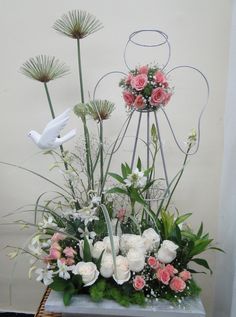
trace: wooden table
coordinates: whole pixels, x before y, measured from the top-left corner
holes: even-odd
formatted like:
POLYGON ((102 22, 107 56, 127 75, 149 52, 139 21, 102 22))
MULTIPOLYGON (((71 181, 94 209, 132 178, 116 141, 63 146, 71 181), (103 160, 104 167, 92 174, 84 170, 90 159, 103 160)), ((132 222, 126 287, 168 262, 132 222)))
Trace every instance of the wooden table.
POLYGON ((38 309, 35 315, 35 317, 62 317, 62 314, 60 313, 54 313, 46 312, 45 310, 45 306, 46 300, 47 300, 50 293, 50 289, 48 288, 47 288, 44 294, 38 309))

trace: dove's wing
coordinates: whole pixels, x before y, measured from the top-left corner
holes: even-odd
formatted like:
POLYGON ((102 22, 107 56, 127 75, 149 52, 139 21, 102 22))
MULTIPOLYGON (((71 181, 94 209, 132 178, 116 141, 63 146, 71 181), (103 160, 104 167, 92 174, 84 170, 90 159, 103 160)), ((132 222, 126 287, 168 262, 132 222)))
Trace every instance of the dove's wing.
POLYGON ((39 145, 42 147, 47 148, 52 148, 54 147, 56 138, 57 138, 61 131, 66 125, 69 119, 69 117, 68 115, 59 120, 58 117, 53 120, 50 122, 49 123, 44 130, 39 141, 39 145))
POLYGON ((70 108, 69 108, 66 110, 61 114, 56 117, 48 123, 45 129, 55 125, 56 123, 60 122, 66 118, 70 119, 69 118, 69 116, 70 108))

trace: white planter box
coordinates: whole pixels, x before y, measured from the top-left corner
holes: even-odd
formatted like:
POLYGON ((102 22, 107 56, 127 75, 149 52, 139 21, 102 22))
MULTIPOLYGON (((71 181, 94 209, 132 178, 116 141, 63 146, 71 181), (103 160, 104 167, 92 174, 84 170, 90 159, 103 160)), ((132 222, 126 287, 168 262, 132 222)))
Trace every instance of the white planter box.
POLYGON ((179 305, 174 305, 167 301, 162 300, 154 301, 143 308, 137 305, 133 305, 127 308, 122 306, 111 300, 104 300, 98 303, 92 302, 87 295, 79 295, 73 297, 70 305, 66 307, 64 306, 61 293, 52 291, 51 292, 45 304, 45 311, 58 313, 62 313, 63 317, 81 316, 94 317, 108 316, 115 317, 113 316, 138 317, 205 317, 205 311, 200 298, 193 299, 187 298, 179 305))

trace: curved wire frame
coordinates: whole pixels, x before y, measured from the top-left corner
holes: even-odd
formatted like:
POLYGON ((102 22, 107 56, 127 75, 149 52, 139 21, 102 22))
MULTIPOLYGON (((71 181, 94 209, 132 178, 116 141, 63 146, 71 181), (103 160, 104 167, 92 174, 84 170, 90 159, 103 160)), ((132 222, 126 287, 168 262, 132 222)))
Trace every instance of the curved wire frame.
MULTIPOLYGON (((183 154, 188 155, 192 155, 196 154, 198 150, 200 145, 201 131, 201 121, 203 114, 206 109, 208 102, 210 90, 208 81, 205 75, 197 68, 192 66, 186 65, 179 65, 166 72, 166 76, 177 70, 187 68, 191 69, 199 73, 203 79, 206 85, 207 93, 206 99, 204 104, 200 112, 197 122, 197 133, 198 137, 196 146, 194 150, 187 153, 181 146, 173 127, 171 122, 163 106, 161 106, 156 109, 151 108, 139 110, 133 109, 126 121, 124 132, 119 134, 119 143, 117 144, 118 140, 111 145, 112 149, 111 153, 107 153, 110 155, 116 153, 119 149, 126 135, 132 116, 135 111, 139 112, 139 116, 135 138, 131 162, 131 169, 133 169, 139 136, 141 121, 143 113, 147 113, 147 142, 146 140, 147 148, 147 169, 149 168, 150 160, 150 113, 154 113, 154 117, 158 135, 160 147, 160 151, 162 162, 166 183, 167 188, 169 188, 169 183, 167 169, 160 128, 158 121, 157 114, 156 110, 160 109, 163 113, 165 117, 169 127, 174 140, 178 148, 183 154)), ((149 48, 152 47, 159 47, 163 45, 167 45, 168 49, 167 59, 164 65, 161 69, 163 71, 167 66, 170 60, 171 56, 171 47, 168 38, 167 34, 162 31, 155 29, 141 29, 143 30, 138 30, 130 34, 125 46, 123 54, 123 60, 129 72, 131 70, 128 64, 127 59, 127 51, 128 47, 131 43, 137 46, 149 48), (148 32, 157 33, 164 39, 160 42, 152 44, 144 44, 139 42, 134 38, 139 34, 148 32)), ((115 74, 121 74, 126 76, 127 74, 121 71, 112 71, 105 74, 100 78, 95 86, 93 94, 93 99, 97 98, 96 97, 97 88, 104 79, 110 75, 115 74)))
POLYGON ((131 33, 125 46, 123 56, 124 62, 129 71, 130 70, 132 69, 128 65, 126 56, 127 54, 127 50, 130 43, 131 43, 137 46, 149 48, 154 47, 159 47, 163 45, 167 44, 168 48, 168 51, 167 60, 163 67, 162 66, 161 70, 164 70, 168 64, 170 60, 171 56, 171 48, 170 43, 169 43, 167 34, 162 31, 155 29, 141 29, 143 30, 138 30, 132 33, 131 33), (163 39, 164 40, 159 43, 151 44, 143 44, 136 41, 134 39, 137 35, 143 33, 147 33, 145 32, 154 33, 158 33, 163 39))

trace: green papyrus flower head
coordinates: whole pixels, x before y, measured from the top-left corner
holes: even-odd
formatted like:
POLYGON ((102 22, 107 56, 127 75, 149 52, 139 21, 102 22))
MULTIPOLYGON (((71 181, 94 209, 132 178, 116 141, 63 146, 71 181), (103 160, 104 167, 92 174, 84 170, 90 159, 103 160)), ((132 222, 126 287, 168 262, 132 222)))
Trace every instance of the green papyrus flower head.
POLYGON ((60 19, 57 20, 53 26, 54 29, 59 32, 65 35, 74 39, 81 39, 99 30, 103 27, 101 23, 96 17, 85 11, 78 10, 75 10, 71 11, 67 12, 69 13, 63 15, 60 19))
POLYGON ((60 62, 60 61, 53 56, 53 57, 45 55, 38 55, 37 57, 31 58, 23 64, 21 68, 20 69, 21 73, 30 78, 41 82, 46 83, 52 80, 62 77, 67 74, 68 74, 69 70, 69 69, 65 64, 60 62))

